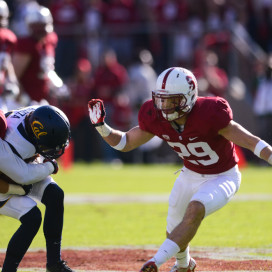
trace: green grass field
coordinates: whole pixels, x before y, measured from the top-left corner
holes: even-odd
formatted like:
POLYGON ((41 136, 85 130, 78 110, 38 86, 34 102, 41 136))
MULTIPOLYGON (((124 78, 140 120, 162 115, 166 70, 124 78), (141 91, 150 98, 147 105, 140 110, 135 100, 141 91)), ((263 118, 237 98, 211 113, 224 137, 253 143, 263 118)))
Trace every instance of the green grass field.
MULTIPOLYGON (((63 247, 77 247, 137 245, 159 245, 165 240, 165 233, 167 209, 167 203, 111 203, 65 204, 65 222, 63 236, 63 247)), ((67 171, 60 170, 55 179, 64 190, 67 196, 74 194, 118 194, 122 199, 122 195, 169 194, 176 177, 173 173, 181 166, 177 165, 126 165, 122 166, 99 164, 76 164, 71 170, 67 171)), ((272 197, 270 199, 262 199, 231 202, 221 210, 205 219, 198 233, 192 242, 191 246, 245 247, 260 248, 272 248, 272 197)), ((248 196, 257 194, 272 195, 272 167, 258 167, 250 166, 242 171, 243 177, 241 187, 237 195, 245 194, 248 196)), ((18 221, 0 215, 0 248, 5 249, 11 236, 19 225, 18 221)), ((32 243, 31 248, 46 248, 41 227, 39 232, 32 243)), ((43 206, 39 205, 43 212, 43 206)))

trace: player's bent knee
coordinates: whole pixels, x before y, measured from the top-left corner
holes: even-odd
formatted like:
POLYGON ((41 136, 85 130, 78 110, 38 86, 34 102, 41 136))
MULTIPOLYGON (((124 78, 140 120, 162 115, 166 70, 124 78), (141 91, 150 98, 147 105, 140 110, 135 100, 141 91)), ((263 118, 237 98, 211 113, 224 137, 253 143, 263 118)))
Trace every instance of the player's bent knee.
POLYGON ((201 202, 197 201, 191 201, 189 204, 185 215, 184 218, 191 221, 202 221, 205 215, 205 207, 201 202))
POLYGON ((41 212, 38 208, 39 207, 35 206, 28 212, 20 218, 21 223, 25 225, 29 225, 31 227, 29 228, 35 230, 39 229, 40 226, 42 221, 42 217, 41 212))
POLYGON ((62 206, 64 199, 64 192, 57 184, 53 183, 51 184, 49 184, 45 190, 42 200, 42 204, 43 202, 46 206, 51 205, 56 205, 61 204, 62 206))

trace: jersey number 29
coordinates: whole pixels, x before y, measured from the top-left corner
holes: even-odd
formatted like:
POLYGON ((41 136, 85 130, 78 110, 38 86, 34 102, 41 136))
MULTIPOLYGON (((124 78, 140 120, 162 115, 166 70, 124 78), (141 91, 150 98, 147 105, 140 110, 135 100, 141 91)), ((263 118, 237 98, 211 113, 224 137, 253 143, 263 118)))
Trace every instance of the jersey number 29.
POLYGON ((204 142, 188 143, 187 146, 184 145, 178 142, 168 142, 168 143, 177 153, 183 160, 185 159, 192 163, 197 165, 201 164, 205 166, 214 164, 218 162, 219 158, 215 151, 214 152, 208 144, 208 143, 204 142), (191 157, 189 156, 193 155, 199 158, 198 160, 188 160, 190 159, 185 157, 191 157), (206 159, 204 160, 200 158, 206 157, 206 156, 210 157, 206 159))

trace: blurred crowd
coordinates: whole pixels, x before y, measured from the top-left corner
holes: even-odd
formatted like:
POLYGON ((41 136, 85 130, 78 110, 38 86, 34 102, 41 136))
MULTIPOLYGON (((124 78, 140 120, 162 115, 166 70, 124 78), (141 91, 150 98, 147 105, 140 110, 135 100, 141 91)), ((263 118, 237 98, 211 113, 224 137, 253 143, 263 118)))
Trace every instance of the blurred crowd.
POLYGON ((0 0, 0 108, 6 112, 20 106, 49 103, 60 107, 67 115, 71 123, 75 160, 89 162, 94 160, 130 162, 158 162, 162 159, 172 161, 179 160, 167 153, 168 148, 157 138, 135 151, 124 154, 109 148, 98 136, 90 124, 86 103, 92 98, 100 98, 104 100, 107 112, 106 120, 109 125, 124 131, 137 124, 137 113, 142 103, 151 98, 151 90, 155 89, 156 76, 169 66, 182 66, 193 71, 198 79, 200 96, 213 95, 226 97, 234 111, 234 118, 247 128, 272 144, 272 56, 272 0, 82 0, 41 0, 37 1, 25 0, 0 0))

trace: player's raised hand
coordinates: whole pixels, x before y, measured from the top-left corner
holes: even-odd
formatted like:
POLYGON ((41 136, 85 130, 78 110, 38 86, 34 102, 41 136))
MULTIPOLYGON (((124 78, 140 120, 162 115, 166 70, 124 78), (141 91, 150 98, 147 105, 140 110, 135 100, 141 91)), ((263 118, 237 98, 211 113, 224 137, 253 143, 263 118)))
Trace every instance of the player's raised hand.
POLYGON ((95 127, 100 126, 101 126, 104 124, 104 120, 106 115, 103 101, 99 99, 93 99, 88 102, 88 107, 90 119, 92 123, 95 127))

